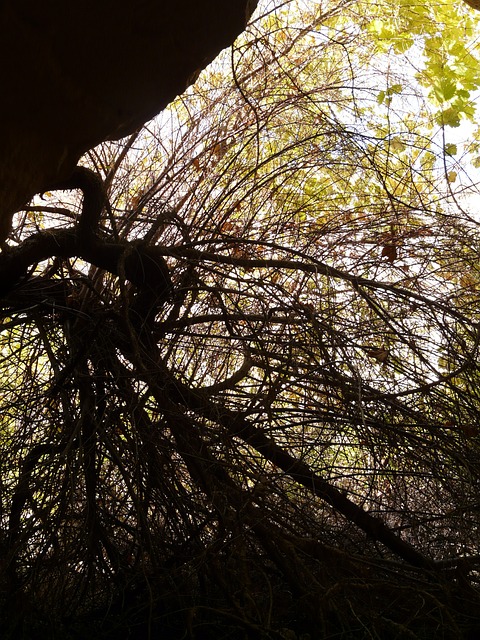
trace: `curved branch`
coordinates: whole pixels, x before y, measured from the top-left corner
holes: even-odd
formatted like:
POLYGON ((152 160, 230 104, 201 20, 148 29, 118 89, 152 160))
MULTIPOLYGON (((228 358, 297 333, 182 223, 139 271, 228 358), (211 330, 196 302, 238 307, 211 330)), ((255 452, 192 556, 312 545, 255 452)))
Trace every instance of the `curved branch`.
POLYGON ((238 370, 234 372, 231 376, 224 380, 213 384, 209 386, 205 386, 201 388, 201 392, 212 394, 233 388, 237 384, 247 376, 254 364, 253 360, 247 353, 242 364, 238 370))
POLYGON ((106 193, 104 183, 99 175, 95 172, 83 166, 77 166, 70 177, 66 180, 55 184, 48 190, 67 190, 80 189, 83 193, 82 211, 78 224, 78 239, 80 246, 85 246, 89 243, 93 242, 97 231, 102 211, 106 203, 106 193))
POLYGON ((135 286, 145 292, 159 304, 167 300, 171 295, 173 288, 169 270, 163 257, 164 249, 155 246, 151 247, 135 243, 111 243, 97 237, 94 242, 85 244, 80 239, 75 226, 67 229, 40 232, 31 236, 20 245, 0 254, 0 295, 5 295, 15 287, 28 273, 31 266, 52 257, 78 257, 117 276, 123 275, 135 286))
MULTIPOLYGON (((302 262, 301 260, 277 259, 245 258, 219 254, 195 249, 188 247, 176 246, 164 250, 164 255, 192 260, 198 263, 202 261, 235 266, 245 269, 282 269, 322 275, 348 282, 357 290, 361 287, 376 290, 382 290, 397 295, 401 298, 415 300, 421 303, 432 306, 445 313, 462 321, 466 320, 465 316, 450 306, 441 303, 427 296, 391 283, 373 280, 352 274, 328 265, 310 256, 304 256, 310 262, 302 262)), ((263 243, 264 246, 272 247, 272 243, 263 243)), ((285 247, 274 247, 285 251, 285 247)))

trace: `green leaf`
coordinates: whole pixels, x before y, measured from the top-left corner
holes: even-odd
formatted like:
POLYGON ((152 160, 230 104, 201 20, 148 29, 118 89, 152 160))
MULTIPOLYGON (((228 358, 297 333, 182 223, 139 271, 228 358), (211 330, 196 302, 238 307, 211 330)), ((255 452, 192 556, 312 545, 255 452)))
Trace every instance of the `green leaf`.
POLYGON ((436 98, 440 103, 445 102, 451 100, 454 96, 456 92, 456 84, 453 80, 449 78, 443 77, 438 82, 433 84, 433 90, 436 98))
POLYGON ((444 147, 444 153, 447 155, 452 156, 456 155, 458 151, 457 149, 457 145, 453 143, 446 143, 444 147))
POLYGON ((448 107, 450 108, 441 111, 436 115, 435 119, 437 123, 441 126, 449 126, 453 128, 460 126, 460 115, 458 109, 454 107, 448 107))
POLYGON ((389 95, 396 94, 400 94, 403 90, 403 85, 401 84, 393 84, 388 88, 387 92, 389 95))

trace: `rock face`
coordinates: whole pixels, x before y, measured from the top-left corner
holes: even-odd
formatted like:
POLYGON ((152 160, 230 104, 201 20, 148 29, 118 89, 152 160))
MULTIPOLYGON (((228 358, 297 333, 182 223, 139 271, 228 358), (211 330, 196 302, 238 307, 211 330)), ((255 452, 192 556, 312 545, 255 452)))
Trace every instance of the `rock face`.
POLYGON ((186 88, 206 65, 241 33, 258 0, 67 0, 0 0, 0 212, 0 240, 4 240, 10 226, 11 214, 25 203, 30 197, 69 175, 82 153, 104 140, 121 138, 134 130, 156 114, 186 88))

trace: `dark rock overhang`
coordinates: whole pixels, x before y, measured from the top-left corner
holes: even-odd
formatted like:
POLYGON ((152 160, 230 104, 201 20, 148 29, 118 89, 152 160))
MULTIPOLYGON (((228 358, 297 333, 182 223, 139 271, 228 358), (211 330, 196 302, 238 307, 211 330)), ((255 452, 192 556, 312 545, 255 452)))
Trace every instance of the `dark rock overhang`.
POLYGON ((10 219, 10 215, 33 196, 69 175, 82 153, 104 140, 121 138, 133 131, 161 110, 195 80, 198 73, 224 48, 231 44, 242 31, 258 0, 42 0, 0 0, 0 80, 2 91, 0 106, 0 225, 10 219))

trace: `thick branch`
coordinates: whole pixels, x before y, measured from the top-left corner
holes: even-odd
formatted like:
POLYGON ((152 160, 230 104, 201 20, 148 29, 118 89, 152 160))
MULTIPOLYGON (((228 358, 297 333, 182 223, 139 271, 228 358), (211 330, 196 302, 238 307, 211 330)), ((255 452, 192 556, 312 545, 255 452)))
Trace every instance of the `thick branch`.
POLYGON ((52 257, 79 257, 95 266, 118 276, 124 275, 132 284, 143 291, 148 290, 150 296, 160 302, 168 299, 172 291, 172 284, 167 266, 163 257, 164 251, 159 247, 150 247, 135 243, 111 243, 97 238, 94 242, 81 245, 75 226, 64 230, 46 231, 35 234, 26 240, 21 245, 0 254, 0 295, 6 295, 23 278, 27 275, 31 266, 52 257))
POLYGON ((232 411, 211 401, 205 394, 193 391, 187 386, 174 379, 165 369, 162 377, 162 387, 157 383, 158 377, 148 380, 153 393, 160 405, 170 399, 200 413, 208 419, 219 423, 234 437, 239 438, 249 445, 254 447, 261 455, 281 469, 293 479, 330 505, 367 534, 372 539, 380 542, 405 561, 415 566, 433 570, 434 562, 419 552, 411 545, 399 537, 379 519, 374 517, 353 502, 337 489, 316 473, 305 463, 293 457, 271 439, 267 437, 263 431, 246 420, 241 413, 232 411))

